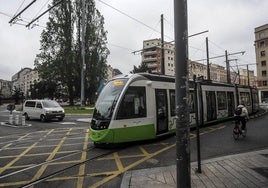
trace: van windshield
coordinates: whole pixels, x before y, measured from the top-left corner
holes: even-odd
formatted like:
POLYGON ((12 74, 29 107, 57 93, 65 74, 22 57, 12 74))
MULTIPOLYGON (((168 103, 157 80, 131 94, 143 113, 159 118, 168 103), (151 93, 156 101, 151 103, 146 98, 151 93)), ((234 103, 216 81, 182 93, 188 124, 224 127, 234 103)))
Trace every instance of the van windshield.
POLYGON ((43 107, 48 108, 56 107, 60 107, 60 105, 55 101, 50 100, 52 101, 43 101, 43 107))

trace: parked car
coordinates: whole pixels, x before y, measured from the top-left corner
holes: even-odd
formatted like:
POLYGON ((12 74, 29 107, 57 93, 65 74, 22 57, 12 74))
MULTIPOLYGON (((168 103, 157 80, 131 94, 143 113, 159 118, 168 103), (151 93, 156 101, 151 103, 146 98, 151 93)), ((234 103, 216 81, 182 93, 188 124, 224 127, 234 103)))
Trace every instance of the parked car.
POLYGON ((23 105, 23 115, 25 115, 26 119, 26 120, 33 119, 39 119, 43 122, 45 122, 45 121, 57 118, 60 122, 61 121, 64 119, 65 115, 64 109, 55 101, 53 100, 26 100, 23 105))

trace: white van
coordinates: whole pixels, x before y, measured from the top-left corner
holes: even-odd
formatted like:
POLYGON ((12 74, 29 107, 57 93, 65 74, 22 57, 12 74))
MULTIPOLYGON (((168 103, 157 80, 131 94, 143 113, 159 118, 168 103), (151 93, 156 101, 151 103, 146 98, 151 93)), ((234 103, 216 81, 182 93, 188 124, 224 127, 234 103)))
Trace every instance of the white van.
POLYGON ((56 101, 50 100, 26 100, 23 105, 23 115, 25 115, 26 119, 26 120, 33 119, 39 119, 43 122, 46 122, 44 121, 48 120, 56 118, 60 121, 61 121, 64 119, 65 115, 64 110, 56 101))

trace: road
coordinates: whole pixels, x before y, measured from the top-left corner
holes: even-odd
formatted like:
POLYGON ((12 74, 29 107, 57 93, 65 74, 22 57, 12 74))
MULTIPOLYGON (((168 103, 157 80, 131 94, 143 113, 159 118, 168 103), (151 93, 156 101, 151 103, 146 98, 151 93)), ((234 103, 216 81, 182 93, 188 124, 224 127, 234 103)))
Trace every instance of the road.
MULTIPOLYGON (((76 120, 89 119, 90 115, 67 115, 63 122, 54 121, 43 123, 37 120, 27 121, 32 126, 22 127, 11 127, 1 124, 0 129, 0 187, 18 187, 22 186, 29 187, 32 185, 38 187, 119 187, 123 173, 131 169, 140 169, 171 165, 176 164, 176 138, 174 135, 156 140, 137 143, 124 147, 112 149, 102 149, 94 148, 92 143, 88 138, 88 127, 90 123, 76 120)), ((215 157, 220 156, 254 150, 268 147, 268 125, 267 127, 268 114, 248 122, 248 134, 246 138, 235 141, 232 136, 233 122, 228 122, 201 129, 201 156, 202 160, 215 157)), ((190 137, 191 157, 191 161, 196 161, 196 136, 194 132, 191 132, 190 137)), ((8 113, 4 109, 0 107, 0 122, 8 121, 8 113)))

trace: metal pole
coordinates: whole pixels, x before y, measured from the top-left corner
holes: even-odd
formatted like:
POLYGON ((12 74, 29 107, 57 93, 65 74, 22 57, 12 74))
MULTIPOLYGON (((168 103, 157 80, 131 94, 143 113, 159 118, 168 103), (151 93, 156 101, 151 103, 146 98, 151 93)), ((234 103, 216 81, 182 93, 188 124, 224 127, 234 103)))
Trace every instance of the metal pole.
POLYGON ((230 68, 229 63, 227 50, 225 50, 226 63, 226 67, 227 71, 226 69, 227 73, 227 83, 231 84, 229 83, 231 83, 230 74, 230 68))
POLYGON ((82 61, 81 72, 81 99, 80 103, 81 101, 81 106, 84 106, 85 102, 84 95, 84 79, 85 75, 84 77, 85 63, 85 0, 82 0, 82 18, 81 23, 82 27, 81 44, 82 45, 81 48, 82 61))
POLYGON ((183 188, 187 188, 191 187, 190 172, 190 149, 189 126, 189 120, 188 97, 189 92, 188 79, 188 35, 187 12, 187 0, 174 0, 174 5, 175 39, 175 67, 176 107, 176 156, 177 178, 177 187, 183 188))
POLYGON ((163 14, 161 14, 161 71, 162 75, 165 75, 165 57, 164 42, 164 31, 163 18, 163 14))
POLYGON ((207 79, 210 80, 210 71, 209 58, 209 54, 208 41, 208 37, 206 37, 206 46, 207 60, 207 79))
POLYGON ((198 108, 199 110, 197 97, 198 93, 197 95, 197 89, 196 76, 195 74, 193 78, 194 82, 194 104, 195 116, 196 128, 196 132, 197 148, 197 155, 198 169, 197 167, 196 172, 201 173, 202 173, 201 168, 201 159, 200 144, 200 140, 199 123, 199 119, 198 108))
POLYGON ((247 64, 247 72, 248 82, 248 86, 250 86, 250 81, 249 72, 249 68, 247 64))

